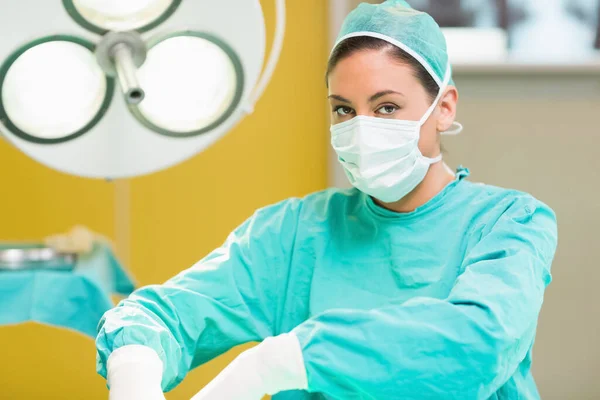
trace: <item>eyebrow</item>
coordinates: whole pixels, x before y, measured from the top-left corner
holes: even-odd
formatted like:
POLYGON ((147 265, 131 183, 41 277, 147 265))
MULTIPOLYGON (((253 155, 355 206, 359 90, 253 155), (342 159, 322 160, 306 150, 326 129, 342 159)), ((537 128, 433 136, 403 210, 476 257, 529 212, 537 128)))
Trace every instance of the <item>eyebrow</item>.
MULTIPOLYGON (((384 90, 386 91, 381 91, 376 93, 369 98, 368 102, 373 102, 384 96, 391 94, 395 94, 403 96, 405 95, 402 93, 391 90, 384 90)), ((333 94, 328 96, 328 98, 337 100, 346 103, 351 104, 351 101, 343 97, 338 95, 333 94)))
POLYGON ((328 96, 329 99, 335 99, 342 102, 346 103, 351 104, 351 101, 341 96, 333 94, 328 96))
POLYGON ((382 91, 378 92, 369 98, 369 102, 373 102, 384 96, 391 94, 395 94, 399 95, 404 96, 402 93, 391 90, 384 90, 386 91, 382 91))

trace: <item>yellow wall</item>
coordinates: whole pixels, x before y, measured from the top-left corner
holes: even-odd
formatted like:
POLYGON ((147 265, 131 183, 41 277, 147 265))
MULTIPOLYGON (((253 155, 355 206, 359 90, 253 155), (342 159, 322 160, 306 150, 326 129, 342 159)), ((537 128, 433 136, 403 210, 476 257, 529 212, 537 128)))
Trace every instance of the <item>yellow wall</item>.
MULTIPOLYGON (((301 196, 326 186, 326 114, 323 76, 327 50, 326 2, 320 0, 288 1, 288 24, 283 54, 270 86, 253 114, 214 146, 188 162, 166 171, 120 184, 130 195, 130 210, 124 214, 130 216, 129 249, 123 252, 130 261, 130 268, 140 284, 159 283, 192 264, 224 240, 228 232, 250 215, 257 208, 291 196, 301 196)), ((107 236, 115 238, 115 196, 115 184, 69 177, 41 166, 0 140, 0 176, 2 181, 0 240, 40 238, 47 234, 64 231, 74 224, 82 223, 107 236)), ((0 342, 3 350, 0 371, 1 398, 24 399, 35 398, 106 399, 103 380, 95 375, 93 340, 68 331, 30 324, 13 327, 0 328, 0 342)), ((213 377, 234 355, 230 354, 194 371, 167 399, 187 399, 213 377)), ((271 0, 263 0, 269 31, 273 30, 274 8, 271 0)), ((122 218, 116 224, 127 226, 122 218)))

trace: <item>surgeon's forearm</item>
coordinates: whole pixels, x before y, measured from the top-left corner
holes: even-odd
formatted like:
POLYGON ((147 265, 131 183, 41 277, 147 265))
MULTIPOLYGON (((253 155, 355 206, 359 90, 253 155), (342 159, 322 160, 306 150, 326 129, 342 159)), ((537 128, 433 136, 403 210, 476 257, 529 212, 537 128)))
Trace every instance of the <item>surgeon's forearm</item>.
POLYGON ((519 339, 511 339, 498 329, 489 329, 485 326, 490 319, 484 316, 485 311, 475 306, 454 306, 446 302, 432 299, 435 303, 422 306, 371 310, 337 310, 325 313, 306 322, 294 330, 300 339, 309 379, 309 390, 326 393, 336 398, 349 398, 366 392, 375 398, 410 398, 487 399, 508 379, 525 355, 533 337, 533 330, 525 332, 519 339), (388 397, 393 392, 396 397, 388 397))
POLYGON ((193 360, 203 363, 239 344, 262 339, 254 330, 244 307, 231 308, 218 301, 212 296, 203 295, 201 291, 191 291, 191 285, 177 286, 172 282, 159 286, 151 286, 140 289, 114 309, 106 313, 101 322, 99 334, 96 341, 98 352, 98 365, 100 374, 107 377, 107 361, 110 356, 124 346, 133 345, 142 345, 153 349, 160 357, 164 366, 162 388, 168 392, 182 381, 191 367, 193 360), (221 339, 217 344, 210 340, 198 341, 202 335, 212 336, 217 334, 221 339))
POLYGON ((303 323, 294 330, 300 341, 308 373, 310 390, 327 393, 337 398, 347 398, 360 393, 369 393, 375 398, 387 398, 390 390, 399 398, 408 398, 487 399, 509 380, 526 356, 533 342, 538 314, 541 307, 547 266, 528 252, 521 251, 501 259, 483 261, 469 267, 469 271, 459 278, 448 299, 414 298, 404 303, 371 310, 332 310, 303 323))
MULTIPOLYGON (((106 313, 101 322, 97 340, 100 374, 106 376, 103 365, 112 352, 125 345, 143 345, 152 348, 160 357, 165 367, 162 386, 165 391, 171 390, 185 378, 193 363, 202 364, 240 344, 261 340, 271 335, 272 329, 269 321, 257 318, 253 312, 260 304, 248 304, 249 288, 237 288, 236 283, 251 279, 245 276, 249 269, 241 265, 236 247, 231 245, 224 257, 222 249, 217 250, 208 258, 163 284, 145 287, 138 290, 112 310, 106 313)), ((267 310, 257 310, 256 315, 265 315, 267 310)))

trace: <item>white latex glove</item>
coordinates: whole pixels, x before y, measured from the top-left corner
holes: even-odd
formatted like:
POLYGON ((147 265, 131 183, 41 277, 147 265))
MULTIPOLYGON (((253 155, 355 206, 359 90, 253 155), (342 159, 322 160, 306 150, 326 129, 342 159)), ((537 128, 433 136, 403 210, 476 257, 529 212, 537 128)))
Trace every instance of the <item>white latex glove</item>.
POLYGON ((289 390, 304 390, 308 387, 306 371, 300 344, 295 334, 291 333, 267 339, 257 346, 241 354, 201 391, 192 398, 192 400, 261 400, 266 394, 270 395, 289 390))
POLYGON ((107 379, 110 389, 109 400, 165 400, 161 385, 163 366, 158 354, 152 349, 146 346, 134 345, 128 345, 120 348, 114 351, 109 357, 107 363, 107 379))

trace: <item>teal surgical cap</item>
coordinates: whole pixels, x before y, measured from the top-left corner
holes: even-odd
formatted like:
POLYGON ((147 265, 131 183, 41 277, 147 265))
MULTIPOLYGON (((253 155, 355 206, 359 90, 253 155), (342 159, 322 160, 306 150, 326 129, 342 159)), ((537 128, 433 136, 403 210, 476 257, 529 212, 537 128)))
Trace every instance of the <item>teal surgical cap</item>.
POLYGON ((415 10, 405 0, 389 0, 377 5, 364 3, 360 5, 348 15, 342 27, 334 48, 343 41, 352 37, 369 36, 384 40, 402 49, 414 57, 431 75, 441 88, 447 84, 453 85, 445 38, 439 26, 431 16, 426 13, 415 10))

